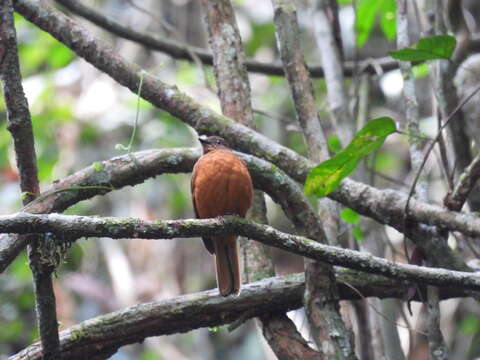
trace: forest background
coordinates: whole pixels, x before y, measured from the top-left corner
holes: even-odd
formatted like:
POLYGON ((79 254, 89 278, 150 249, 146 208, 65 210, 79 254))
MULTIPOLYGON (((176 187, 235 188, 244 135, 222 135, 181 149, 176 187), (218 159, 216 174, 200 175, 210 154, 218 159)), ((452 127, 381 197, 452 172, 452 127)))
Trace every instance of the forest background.
POLYGON ((474 290, 480 290, 478 275, 467 274, 478 268, 480 228, 477 217, 480 192, 474 188, 480 173, 478 150, 480 97, 474 93, 480 82, 479 31, 480 6, 476 1, 336 0, 298 1, 135 1, 54 1, 10 0, 1 5, 0 62, 5 97, 0 97, 0 215, 0 229, 5 233, 42 232, 36 239, 3 235, 0 242, 0 358, 24 359, 40 357, 39 338, 48 349, 46 358, 56 358, 61 350, 66 358, 159 359, 285 359, 302 358, 389 359, 472 359, 480 357, 480 311, 474 290), (177 223, 148 232, 149 221, 194 218, 190 195, 190 169, 200 153, 198 134, 222 134, 244 156, 258 190, 252 219, 285 233, 302 235, 322 243, 368 252, 396 263, 411 262, 435 268, 404 268, 356 253, 344 253, 235 220, 177 223), (252 240, 242 240, 246 280, 251 283, 274 275, 278 277, 245 287, 239 299, 221 299, 215 291, 180 298, 176 297, 215 288, 213 260, 197 237, 208 231, 231 231, 284 248, 265 247, 252 240), (360 159, 355 158, 351 180, 344 180, 328 199, 303 195, 303 183, 310 167, 337 154, 336 170, 342 162, 342 150, 371 119, 393 119, 397 131, 387 133, 371 152, 364 150, 374 142, 365 141, 353 149, 366 154, 360 159), (448 35, 422 52, 391 55, 389 51, 410 47, 435 35, 448 35), (34 213, 62 212, 89 218, 8 218, 21 209, 34 213), (93 226, 94 216, 143 219, 146 223, 125 220, 93 226), (19 105, 23 100, 15 67, 16 46, 28 109, 19 105), (101 315, 127 308, 117 322, 101 315), (305 261, 301 255, 356 270, 305 261), (90 333, 94 319, 109 326, 90 333), (36 156, 22 150, 21 144, 34 145, 36 156), (33 138, 22 133, 31 118, 33 138), (17 38, 12 38, 11 6, 17 38), (245 126, 254 128, 269 139, 251 133, 245 126), (58 321, 61 332, 59 348, 55 325, 58 321), (176 238, 172 240, 146 240, 151 238, 176 238), (223 113, 241 126, 217 114, 223 113), (30 242, 29 252, 20 251, 30 242))

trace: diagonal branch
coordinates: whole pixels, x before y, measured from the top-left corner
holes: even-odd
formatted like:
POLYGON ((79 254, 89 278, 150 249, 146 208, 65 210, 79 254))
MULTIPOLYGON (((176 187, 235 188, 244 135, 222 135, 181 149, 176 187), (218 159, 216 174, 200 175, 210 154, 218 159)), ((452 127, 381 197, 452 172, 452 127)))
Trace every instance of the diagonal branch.
MULTIPOLYGON (((113 158, 106 161, 99 162, 63 179, 57 181, 33 202, 27 205, 23 210, 32 213, 41 213, 62 212, 77 202, 130 185, 132 186, 143 182, 149 178, 166 173, 183 173, 190 172, 199 155, 198 149, 190 148, 148 150, 113 158)), ((280 169, 265 161, 246 154, 236 153, 244 159, 253 178, 255 188, 268 193, 273 200, 279 204, 287 216, 295 226, 308 229, 308 236, 321 239, 323 235, 318 226, 319 220, 299 186, 280 169)), ((3 271, 25 246, 25 242, 14 242, 0 237, 0 271, 3 271)))
POLYGON ((147 221, 133 218, 95 217, 55 214, 46 214, 40 215, 25 213, 18 213, 13 215, 0 216, 0 232, 28 233, 49 232, 56 234, 69 234, 70 238, 90 237, 131 238, 154 239, 169 239, 181 237, 219 236, 237 234, 259 241, 267 245, 276 247, 308 258, 327 263, 359 270, 401 280, 410 280, 435 285, 453 285, 473 290, 480 290, 480 275, 475 273, 449 270, 396 263, 362 252, 325 245, 304 237, 281 232, 270 226, 258 224, 242 218, 231 216, 212 219, 191 219, 181 220, 147 221))
MULTIPOLYGON (((213 65, 213 57, 211 53, 204 49, 167 39, 160 39, 149 34, 139 32, 103 15, 103 14, 82 4, 79 0, 55 0, 60 4, 77 15, 85 18, 100 27, 113 33, 118 36, 138 43, 154 50, 165 53, 174 58, 192 61, 191 51, 206 65, 213 65)), ((268 75, 284 76, 282 65, 274 63, 265 63, 249 59, 245 59, 244 63, 248 71, 268 75)), ((379 68, 384 72, 397 68, 397 63, 388 57, 378 59, 367 59, 361 62, 357 66, 365 72, 376 74, 379 68)), ((322 66, 309 66, 310 74, 315 77, 324 77, 324 72, 322 66)), ((344 65, 344 72, 345 76, 352 76, 356 65, 352 62, 348 61, 344 65)))
MULTIPOLYGON (((113 354, 123 345, 140 342, 149 337, 189 331, 197 328, 218 326, 235 321, 240 318, 252 318, 258 316, 268 316, 274 312, 284 312, 301 307, 304 288, 304 274, 296 274, 283 277, 269 278, 245 285, 238 297, 220 297, 215 289, 161 301, 137 305, 88 320, 60 333, 62 355, 66 358, 73 360, 81 360, 102 354, 113 354)), ((408 283, 395 281, 376 275, 363 276, 355 272, 338 269, 336 275, 341 299, 346 300, 358 299, 360 293, 365 296, 401 298, 409 285, 408 283), (352 287, 358 290, 353 292, 352 287)), ((41 348, 37 342, 8 359, 11 360, 41 360, 41 348)), ((442 288, 440 294, 442 299, 465 296, 460 289, 453 287, 442 288)))
POLYGON ((464 171, 460 176, 457 183, 454 188, 452 193, 447 195, 444 201, 446 205, 450 210, 455 211, 461 211, 462 208, 472 190, 476 186, 477 182, 480 178, 480 154, 477 154, 470 164, 464 171))
MULTIPOLYGON (((56 182, 41 196, 40 200, 29 205, 23 210, 34 213, 59 212, 78 202, 125 186, 138 184, 149 178, 165 173, 189 172, 199 155, 199 150, 188 148, 182 149, 166 149, 142 151, 132 154, 136 160, 137 167, 132 166, 134 160, 127 155, 101 162, 101 171, 91 166, 56 182)), ((348 179, 343 181, 342 186, 332 194, 332 198, 352 208, 361 214, 372 218, 383 224, 387 224, 402 232, 404 226, 402 215, 407 199, 405 194, 392 190, 380 190, 348 179)), ((308 228, 313 228, 317 218, 304 211, 304 197, 296 184, 278 168, 268 162, 249 155, 242 154, 243 158, 246 162, 253 177, 255 187, 266 192, 279 203, 292 221, 307 221, 308 228)), ((480 220, 475 215, 448 211, 442 207, 425 203, 412 199, 410 205, 410 217, 416 221, 472 236, 480 236, 480 220)), ((443 259, 447 265, 466 270, 461 259, 447 247, 445 253, 441 244, 432 244, 430 250, 434 253, 441 251, 443 255, 438 259, 440 264, 443 259)), ((0 249, 0 271, 4 270, 16 255, 19 247, 15 247, 2 241, 0 249)))
MULTIPOLYGON (((185 148, 179 149, 148 150, 114 158, 99 163, 96 167, 90 166, 69 176, 54 182, 42 195, 26 206, 23 210, 32 213, 42 213, 61 212, 80 201, 127 186, 132 186, 143 182, 147 179, 167 172, 171 173, 190 172, 199 154, 198 149, 185 148)), ((25 247, 28 242, 25 238, 12 235, 8 236, 0 236, 0 273, 4 271, 6 268, 25 247)))
MULTIPOLYGON (((432 62, 431 67, 431 77, 438 104, 439 111, 442 118, 446 118, 448 114, 453 114, 448 129, 455 156, 456 167, 461 173, 472 161, 471 141, 473 140, 472 134, 468 133, 467 119, 462 111, 453 112, 460 100, 460 95, 463 90, 457 92, 454 82, 454 78, 459 66, 459 63, 444 59, 440 59, 432 62)), ((451 20, 452 14, 444 10, 450 5, 444 6, 446 2, 425 2, 426 10, 431 16, 427 16, 428 24, 430 27, 430 35, 442 35, 451 33, 451 29, 447 29, 446 16, 451 20)), ((480 207, 480 192, 478 190, 470 194, 469 204, 472 211, 478 211, 480 207)), ((467 93, 471 90, 466 87, 467 93)), ((461 49, 457 45, 457 51, 461 49)))
MULTIPOLYGON (((34 213, 59 212, 78 202, 125 186, 139 184, 149 178, 165 173, 190 172, 199 154, 198 150, 190 148, 181 149, 164 149, 143 151, 132 154, 138 167, 134 167, 132 158, 128 155, 116 157, 100 163, 102 168, 98 170, 91 166, 56 182, 36 201, 23 210, 34 213)), ((332 194, 332 198, 352 208, 363 215, 370 217, 383 224, 387 224, 403 232, 402 216, 407 198, 405 194, 392 190, 381 190, 346 179, 339 189, 332 194)), ((246 162, 253 177, 255 187, 266 192, 279 203, 292 221, 306 222, 308 228, 313 228, 317 218, 304 210, 302 193, 293 181, 274 165, 250 155, 242 154, 243 158, 246 162)), ((410 206, 410 217, 416 221, 454 231, 459 231, 471 236, 480 236, 480 220, 475 215, 448 211, 439 206, 428 204, 412 199, 410 206)), ((0 249, 0 270, 3 271, 18 253, 16 250, 21 249, 21 245, 16 247, 2 241, 0 249)), ((443 258, 446 265, 453 265, 460 269, 468 269, 454 252, 446 247, 446 254, 439 258, 439 264, 443 258)), ((432 245, 431 252, 443 251, 441 244, 432 245)))

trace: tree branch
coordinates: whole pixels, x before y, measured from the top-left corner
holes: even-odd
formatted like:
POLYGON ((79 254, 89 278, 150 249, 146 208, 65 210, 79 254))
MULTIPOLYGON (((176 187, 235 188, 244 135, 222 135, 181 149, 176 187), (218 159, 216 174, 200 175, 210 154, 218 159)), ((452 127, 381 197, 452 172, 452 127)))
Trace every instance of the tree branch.
MULTIPOLYGON (((147 179, 167 172, 171 173, 190 172, 199 154, 199 150, 190 148, 172 149, 148 150, 132 154, 136 161, 127 155, 100 162, 102 169, 97 171, 92 165, 56 182, 42 194, 39 200, 28 205, 24 210, 33 213, 60 212, 78 202, 125 186, 139 184, 147 179), (139 167, 132 166, 135 162, 139 167)), ((332 198, 352 208, 361 214, 372 218, 381 223, 389 225, 403 232, 402 216, 407 197, 405 194, 392 190, 380 190, 348 179, 343 181, 342 186, 331 195, 332 198)), ((278 168, 267 162, 250 155, 242 154, 252 175, 256 188, 263 190, 279 202, 286 213, 293 221, 307 221, 307 227, 312 229, 317 219, 306 212, 303 204, 305 200, 298 186, 278 168), (306 220, 307 215, 312 220, 306 220)), ((448 211, 439 206, 428 204, 412 199, 410 205, 410 217, 416 221, 472 236, 480 237, 480 220, 475 215, 448 211)), ((2 272, 22 247, 2 244, 0 251, 0 269, 2 272)), ((467 269, 457 255, 447 248, 447 255, 442 255, 446 264, 455 265, 459 269, 467 269)), ((436 253, 440 244, 431 244, 431 252, 436 253)))
MULTIPOLYGON (((149 150, 117 157, 101 162, 96 167, 90 166, 69 176, 54 182, 41 196, 24 207, 23 211, 34 213, 42 213, 61 212, 80 201, 127 186, 132 186, 143 182, 147 179, 165 173, 175 173, 190 172, 199 154, 198 149, 189 148, 177 149, 149 150)), ((28 243, 27 239, 13 235, 9 236, 0 236, 0 273, 4 271, 6 268, 25 247, 28 243)))
POLYGON ((313 87, 300 44, 300 40, 296 9, 294 4, 289 3, 289 1, 275 0, 271 0, 274 7, 274 20, 276 27, 276 32, 277 42, 281 57, 285 74, 288 80, 298 119, 302 129, 302 133, 306 143, 310 159, 316 162, 328 159, 328 151, 326 147, 326 139, 323 130, 320 125, 317 108, 315 102, 313 87))
POLYGON ((391 226, 410 237, 416 245, 420 246, 431 255, 431 260, 436 262, 436 265, 456 269, 468 270, 464 260, 445 243, 434 241, 431 228, 421 225, 424 224, 434 226, 444 230, 457 231, 467 234, 471 233, 480 234, 480 223, 470 214, 447 211, 442 207, 425 203, 414 198, 410 198, 409 209, 409 222, 404 222, 404 211, 408 196, 396 190, 381 190, 346 179, 338 189, 329 196, 363 215, 370 217, 383 224, 391 226), (416 227, 414 223, 421 223, 416 227))
POLYGON ((260 316, 263 327, 262 332, 265 338, 269 343, 279 360, 301 359, 306 360, 322 360, 327 358, 317 351, 316 351, 309 346, 307 342, 297 330, 295 325, 285 313, 276 312, 278 313, 270 313, 260 316))
MULTIPOLYGON (((35 199, 39 193, 39 184, 34 143, 33 129, 27 100, 23 90, 17 48, 16 32, 14 24, 12 0, 6 0, 0 7, 0 53, 2 57, 0 64, 0 72, 3 84, 8 123, 7 127, 13 137, 16 160, 20 176, 20 187, 23 194, 23 203, 26 204, 35 199)), ((55 298, 51 276, 54 268, 49 264, 45 264, 42 260, 42 237, 37 235, 29 235, 25 238, 21 238, 19 242, 30 243, 28 250, 29 263, 33 276, 37 321, 45 360, 60 360, 58 329, 55 298)))
MULTIPOLYGON (((100 162, 95 166, 90 166, 54 183, 37 199, 22 210, 32 213, 42 213, 61 212, 80 201, 126 186, 139 184, 149 178, 166 173, 181 173, 190 172, 199 155, 198 149, 192 148, 181 148, 177 149, 164 149, 143 151, 100 162)), ((267 162, 250 155, 237 153, 246 162, 253 179, 256 188, 268 193, 273 200, 279 203, 286 215, 296 227, 300 228, 312 238, 322 239, 323 233, 319 224, 319 219, 311 208, 306 197, 296 183, 278 168, 267 162)), ((14 242, 3 239, 0 250, 0 270, 3 271, 22 249, 26 242, 14 242)))
MULTIPOLYGON (((153 50, 165 53, 173 58, 193 61, 190 51, 192 52, 206 65, 213 65, 213 57, 211 53, 204 49, 196 47, 176 41, 165 39, 161 39, 125 26, 118 22, 105 16, 99 12, 80 3, 80 0, 55 0, 60 4, 77 15, 85 18, 100 27, 122 38, 136 42, 153 50)), ((260 73, 266 75, 284 76, 284 72, 281 64, 260 62, 252 59, 247 59, 243 62, 249 72, 260 73)), ((378 59, 367 59, 357 64, 358 68, 367 73, 376 74, 379 68, 384 72, 396 69, 398 65, 388 57, 378 59)), ((324 77, 323 67, 316 65, 308 67, 311 75, 315 77, 324 77)), ((352 76, 356 65, 350 61, 344 63, 344 72, 345 76, 352 76)))
MULTIPOLYGON (((217 289, 161 301, 137 305, 85 321, 60 333, 61 350, 64 357, 72 360, 95 359, 102 355, 115 353, 120 346, 143 341, 146 337, 157 336, 189 331, 197 328, 219 326, 236 320, 243 317, 248 319, 259 316, 268 316, 273 312, 284 312, 301 307, 304 288, 304 274, 296 274, 283 277, 269 278, 245 285, 239 297, 219 297, 217 289)), ((365 296, 401 298, 409 285, 408 283, 395 281, 376 275, 364 275, 348 270, 338 269, 335 276, 339 285, 340 297, 345 300, 359 299, 358 292, 365 296)), ((9 358, 9 360, 41 360, 41 347, 36 343, 9 358)), ((442 287, 440 294, 442 299, 467 295, 461 289, 453 287, 442 287)))
MULTIPOLYGON (((431 76, 441 117, 445 118, 453 112, 459 102, 459 97, 454 82, 454 78, 458 67, 458 63, 443 59, 433 61, 431 65, 431 76)), ((458 111, 454 115, 448 126, 450 138, 452 143, 458 170, 463 171, 472 161, 472 155, 470 147, 471 139, 471 134, 467 133, 468 126, 462 111, 458 111)), ((445 23, 443 2, 426 2, 426 12, 432 15, 426 18, 430 21, 431 28, 430 35, 443 35, 448 33, 447 27, 445 23)), ((480 198, 479 191, 472 193, 469 202, 472 211, 478 211, 480 208, 480 198)))
MULTIPOLYGON (((328 154, 324 133, 321 127, 315 102, 312 83, 305 62, 299 39, 299 30, 295 5, 288 1, 272 0, 274 8, 274 20, 276 27, 277 42, 285 72, 287 76, 297 115, 307 147, 309 158, 316 162, 328 159, 328 154)), ((349 330, 345 325, 340 314, 338 299, 338 290, 333 273, 333 268, 323 263, 310 262, 306 266, 307 287, 304 302, 314 340, 327 358, 333 355, 322 349, 322 343, 330 343, 334 346, 329 347, 343 359, 343 354, 351 351, 349 330)), ((327 239, 323 236, 318 240, 326 243, 337 244, 337 229, 336 206, 328 199, 324 199, 319 205, 322 219, 321 223, 326 229, 327 239)))
MULTIPOLYGON (((252 112, 250 84, 245 63, 245 57, 239 30, 230 1, 226 0, 204 0, 202 4, 208 29, 210 46, 214 57, 214 71, 223 114, 252 129, 256 128, 252 112)), ((302 339, 291 320, 283 313, 275 313, 266 318, 261 317, 259 322, 266 340, 278 357, 282 357, 286 360, 296 358, 294 354, 308 350, 315 353, 313 349, 303 347, 304 343, 292 339, 302 339), (275 330, 279 328, 283 329, 283 334, 275 330), (284 345, 280 350, 278 344, 284 345)), ((260 279, 267 276, 274 276, 274 266, 272 260, 268 255, 266 245, 247 239, 242 239, 241 244, 244 257, 244 273, 247 278, 260 279)), ((254 191, 252 207, 247 216, 255 221, 266 224, 268 222, 267 211, 264 195, 261 191, 254 191)), ((304 204, 309 208, 309 203, 305 200, 304 204)))
MULTIPOLYGON (((410 161, 412 169, 415 174, 422 170, 422 161, 424 157, 422 151, 424 141, 420 139, 418 102, 416 92, 415 79, 413 75, 412 66, 410 62, 406 61, 399 61, 399 65, 403 80, 403 97, 405 109, 405 115, 403 127, 408 135, 410 161)), ((397 5, 397 48, 401 49, 411 46, 409 34, 409 26, 411 26, 408 16, 408 2, 405 0, 398 0, 397 5)), ((426 180, 427 176, 425 175, 420 177, 415 190, 420 200, 427 201, 427 187, 428 183, 426 180)))
MULTIPOLYGON (((147 74, 144 78, 141 95, 146 100, 192 126, 200 133, 211 134, 222 134, 234 148, 246 151, 270 161, 282 169, 295 180, 303 182, 313 164, 295 152, 272 141, 264 136, 202 106, 181 92, 174 86, 167 85, 156 78, 147 74)), ((105 46, 72 20, 44 3, 39 3, 32 0, 16 0, 15 7, 23 16, 68 46, 78 54, 97 67, 134 92, 138 93, 140 67, 127 62, 111 49, 105 46)), ((398 231, 403 231, 403 224, 399 224, 399 219, 403 218, 403 211, 406 199, 402 193, 388 190, 383 191, 349 180, 342 182, 338 190, 329 196, 336 200, 366 216, 374 215, 376 220, 395 227, 398 231), (392 201, 384 201, 389 197, 402 201, 403 207, 398 208, 392 201), (375 214, 365 203, 376 208, 375 214), (348 195, 353 192, 359 196, 355 198, 348 195), (371 198, 367 194, 375 197, 371 198)), ((444 212, 443 208, 411 201, 409 214, 411 218, 427 224, 444 223, 445 218, 456 223, 455 230, 469 231, 465 226, 463 215, 456 214, 452 220, 452 213, 444 212)), ((446 266, 466 269, 466 264, 448 248, 442 248, 442 256, 436 259, 446 266), (447 250, 447 256, 443 254, 447 250)), ((437 245, 428 243, 423 247, 428 251, 434 253, 437 245)), ((423 240, 423 236, 413 239, 420 244, 423 240)), ((415 229, 417 224, 408 224, 415 229)))
POLYGON ((409 280, 427 283, 433 285, 454 285, 473 290, 480 290, 480 275, 473 273, 395 263, 369 254, 352 250, 321 244, 304 237, 283 233, 267 225, 261 225, 242 218, 231 216, 212 219, 197 219, 154 221, 146 221, 132 218, 94 217, 56 214, 40 215, 25 213, 15 213, 17 214, 0 216, 0 232, 12 232, 21 234, 43 232, 41 233, 69 234, 69 238, 90 237, 129 238, 156 239, 169 239, 181 237, 219 236, 237 234, 259 241, 265 244, 289 251, 305 257, 331 264, 382 275, 400 280, 409 280))
POLYGON ((349 110, 347 90, 345 84, 343 70, 343 64, 341 43, 337 43, 339 29, 335 29, 336 18, 338 15, 338 10, 333 5, 337 3, 330 0, 317 0, 314 20, 316 40, 320 57, 325 71, 325 76, 327 91, 327 98, 330 112, 336 132, 343 146, 347 145, 353 137, 355 130, 354 122, 352 120, 352 115, 349 110))
POLYGON ((468 197, 470 193, 476 185, 478 180, 480 179, 480 154, 477 155, 470 164, 464 171, 460 176, 457 183, 454 188, 452 193, 447 195, 444 201, 446 205, 450 210, 455 211, 461 211, 462 208, 468 197))
POLYGON ((433 360, 448 360, 449 356, 449 353, 442 334, 440 326, 440 320, 441 316, 439 299, 438 294, 438 288, 427 286, 427 300, 425 304, 427 308, 428 317, 427 318, 428 340, 430 352, 430 358, 433 360))
MULTIPOLYGON (((199 154, 199 150, 191 148, 171 149, 149 150, 131 154, 137 161, 133 161, 131 156, 127 155, 100 162, 101 170, 90 166, 54 183, 38 200, 28 205, 24 210, 33 213, 61 212, 77 202, 126 186, 142 183, 147 179, 165 173, 173 173, 190 172, 199 154), (132 166, 136 163, 138 167, 132 166)), ((403 231, 402 216, 407 196, 395 190, 380 190, 348 179, 343 181, 342 186, 332 194, 332 198, 377 221, 403 231)), ((318 219, 305 210, 304 203, 305 199, 297 185, 278 168, 268 162, 250 155, 242 154, 252 175, 255 187, 266 192, 280 203, 285 212, 294 221, 301 221, 312 230, 318 219)), ((471 236, 480 236, 480 220, 473 215, 448 211, 439 206, 428 204, 412 199, 410 205, 410 217, 416 221, 454 231, 459 231, 471 236)), ((6 245, 2 242, 0 250, 0 271, 4 270, 22 247, 18 246, 6 245)), ((467 269, 449 248, 447 255, 442 255, 446 264, 457 264, 459 269, 467 269)), ((439 245, 432 245, 431 251, 436 252, 439 245)))

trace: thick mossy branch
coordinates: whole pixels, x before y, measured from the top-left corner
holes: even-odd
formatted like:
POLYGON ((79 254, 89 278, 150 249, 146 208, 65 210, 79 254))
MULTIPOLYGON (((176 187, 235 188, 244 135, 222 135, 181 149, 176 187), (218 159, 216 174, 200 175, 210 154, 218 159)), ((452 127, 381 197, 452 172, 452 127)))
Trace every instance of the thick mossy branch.
MULTIPOLYGON (((24 207, 23 211, 33 213, 44 213, 61 212, 80 201, 92 198, 97 195, 105 194, 113 190, 142 183, 147 179, 166 173, 181 173, 190 172, 200 153, 198 149, 188 148, 176 149, 148 150, 117 157, 97 163, 96 166, 90 166, 62 179, 56 181, 35 200, 24 207)), ((28 243, 27 239, 15 236, 0 235, 0 273, 3 272, 28 243)))
POLYGON ((100 237, 123 238, 166 239, 182 237, 216 236, 236 234, 260 241, 265 244, 286 250, 311 259, 375 274, 379 274, 400 280, 409 280, 434 285, 453 285, 472 290, 480 290, 480 275, 475 273, 453 271, 440 268, 431 268, 412 265, 395 263, 366 253, 321 244, 304 237, 283 233, 270 226, 262 225, 238 217, 230 216, 219 218, 201 220, 197 219, 154 221, 147 221, 132 218, 94 217, 54 214, 40 215, 24 213, 18 213, 13 215, 0 216, 0 232, 28 233, 47 232, 58 234, 68 233, 72 237, 100 237))
MULTIPOLYGON (((167 149, 149 150, 118 157, 101 162, 99 167, 90 166, 72 175, 57 181, 40 196, 38 200, 28 205, 24 210, 33 213, 60 212, 80 201, 126 186, 139 184, 152 177, 166 173, 181 173, 190 172, 200 153, 198 149, 189 148, 167 149)), ((345 204, 364 215, 403 231, 403 211, 407 196, 395 190, 380 190, 348 179, 343 181, 342 186, 330 196, 334 199, 345 204)), ((250 155, 242 155, 252 175, 255 187, 266 192, 281 205, 286 214, 296 223, 296 217, 305 219, 309 213, 304 205, 305 200, 297 184, 279 168, 268 162, 250 155)), ((449 211, 439 206, 428 204, 412 199, 410 206, 410 218, 415 221, 438 226, 439 228, 459 231, 472 236, 480 236, 480 219, 472 215, 449 211)), ((18 244, 0 237, 0 272, 4 270, 27 243, 23 242, 18 244)), ((439 264, 446 267, 458 261, 452 250, 447 250, 448 256, 442 255, 439 259, 445 259, 445 264, 439 264)), ((437 244, 435 249, 432 244, 432 252, 444 253, 442 244, 437 244)), ((309 215, 310 220, 312 229, 317 219, 309 215)), ((467 269, 459 260, 456 269, 467 269)))
MULTIPOLYGON (((88 320, 60 333, 61 349, 63 357, 73 360, 78 359, 93 358, 99 354, 112 354, 121 346, 142 341, 147 337, 190 331, 197 328, 218 326, 241 319, 246 319, 278 312, 284 312, 301 307, 304 290, 304 274, 296 274, 283 277, 270 278, 244 285, 239 297, 219 297, 217 289, 161 301, 137 305, 88 320)), ((373 296, 383 298, 402 298, 410 284, 375 275, 367 275, 348 270, 338 269, 336 273, 340 296, 343 300, 359 299, 359 293, 366 297, 373 296)), ((41 360, 41 348, 37 342, 8 359, 13 360, 41 360)), ((440 287, 440 295, 442 299, 469 295, 456 287, 440 287)))
MULTIPOLYGON (((70 206, 83 200, 128 186, 132 186, 141 183, 150 178, 167 173, 183 173, 190 172, 200 153, 199 149, 191 148, 174 148, 168 149, 148 150, 117 157, 97 163, 96 166, 90 166, 56 182, 50 187, 36 200, 26 206, 23 210, 30 213, 43 213, 62 212, 70 206)), ((238 153, 247 164, 252 175, 255 188, 268 193, 271 198, 280 205, 287 216, 295 226, 308 229, 308 236, 320 239, 323 235, 318 229, 318 218, 312 209, 298 184, 277 167, 268 162, 249 155, 238 153)), ((26 245, 25 241, 12 241, 5 236, 0 236, 0 273, 4 270, 26 245)))

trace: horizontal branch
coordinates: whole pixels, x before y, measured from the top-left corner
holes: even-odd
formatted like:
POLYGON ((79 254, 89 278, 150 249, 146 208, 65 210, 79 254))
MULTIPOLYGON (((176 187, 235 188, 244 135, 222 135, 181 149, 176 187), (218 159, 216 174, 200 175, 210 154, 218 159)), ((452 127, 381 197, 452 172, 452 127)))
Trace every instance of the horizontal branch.
MULTIPOLYGON (((37 201, 28 205, 24 210, 33 213, 61 212, 79 201, 120 188, 141 183, 147 179, 165 173, 190 172, 200 153, 198 149, 190 148, 180 148, 178 149, 165 149, 149 150, 113 158, 88 167, 54 183, 37 201)), ((403 231, 403 213, 407 197, 403 193, 392 190, 380 190, 348 179, 343 181, 342 186, 329 196, 334 199, 364 215, 403 231)), ((268 162, 249 155, 242 154, 243 158, 246 162, 252 175, 256 187, 268 193, 276 201, 280 203, 285 211, 304 218, 308 216, 302 211, 301 199, 298 195, 298 188, 295 183, 279 169, 268 162)), ((468 214, 448 211, 439 206, 428 204, 412 199, 410 207, 410 218, 445 229, 480 235, 480 219, 468 214)), ((0 235, 0 272, 2 272, 26 244, 4 240, 0 235)), ((429 249, 432 253, 441 252, 446 244, 433 244, 429 249)), ((445 251, 440 259, 447 259, 445 264, 454 264, 455 254, 450 250, 450 258, 445 258, 445 251)), ((466 269, 460 265, 457 269, 466 269)))
POLYGON ((304 237, 283 233, 270 226, 258 224, 245 219, 232 216, 228 216, 220 218, 199 220, 200 219, 146 221, 132 218, 98 217, 79 216, 58 214, 40 215, 24 213, 18 213, 13 215, 0 216, 0 232, 9 233, 20 233, 53 232, 60 238, 62 234, 69 233, 69 239, 79 237, 139 238, 148 239, 168 239, 182 237, 195 237, 228 235, 235 234, 247 237, 261 242, 305 257, 335 265, 351 268, 400 280, 409 280, 434 285, 453 285, 473 290, 480 290, 480 275, 475 273, 453 271, 440 268, 429 268, 412 265, 395 263, 366 253, 321 244, 304 237))
MULTIPOLYGON (((199 149, 189 148, 175 149, 147 150, 113 158, 82 169, 71 175, 56 181, 38 198, 24 207, 23 211, 31 213, 41 213, 62 212, 69 207, 81 201, 101 194, 105 194, 113 190, 142 183, 147 179, 165 173, 175 173, 190 172, 200 153, 199 149)), ((0 235, 0 274, 4 271, 8 266, 25 247, 27 243, 26 239, 16 236, 0 235)))
MULTIPOLYGON (((191 171, 200 154, 199 148, 172 148, 164 149, 147 150, 102 161, 78 171, 72 175, 56 181, 36 200, 25 207, 22 211, 37 214, 44 213, 61 212, 80 201, 127 186, 131 186, 141 183, 150 178, 167 173, 186 173, 191 171)), ((319 227, 315 212, 311 210, 308 202, 298 184, 277 167, 266 161, 250 155, 238 153, 248 165, 249 170, 252 175, 255 188, 268 193, 271 198, 280 205, 287 216, 295 226, 302 228, 307 227, 309 236, 320 240, 323 234, 314 230, 319 227)), ((0 274, 27 244, 20 239, 0 235, 0 274)))
MULTIPOLYGON (((206 65, 212 66, 213 62, 212 54, 207 50, 169 39, 161 39, 146 33, 142 33, 132 28, 127 27, 115 20, 106 16, 92 8, 85 6, 78 0, 56 0, 56 2, 62 5, 69 10, 78 15, 90 21, 96 25, 122 38, 133 41, 146 47, 153 50, 165 53, 173 58, 193 61, 191 54, 192 52, 202 63, 206 65)), ((389 71, 398 68, 398 64, 389 57, 363 60, 357 63, 350 61, 345 62, 343 68, 345 76, 353 76, 356 71, 361 72, 374 74, 389 71)), ((246 59, 245 64, 247 71, 269 75, 285 76, 282 63, 264 63, 250 59, 246 59)), ((322 66, 309 66, 310 75, 314 77, 324 77, 324 72, 322 66)))
MULTIPOLYGON (((94 355, 115 353, 118 348, 124 345, 143 341, 146 337, 157 336, 189 331, 197 328, 219 326, 239 320, 245 321, 251 318, 275 312, 284 312, 302 307, 304 288, 304 274, 296 274, 283 277, 270 278, 244 285, 239 297, 219 297, 217 289, 161 301, 137 305, 85 321, 60 333, 62 357, 74 360, 87 358, 94 355)), ((341 299, 346 300, 359 299, 361 293, 363 297, 402 298, 410 284, 375 275, 368 275, 338 268, 336 274, 341 299)), ((37 342, 8 360, 41 360, 41 346, 37 342)), ((440 293, 442 299, 467 295, 459 289, 454 287, 442 287, 440 293)))

